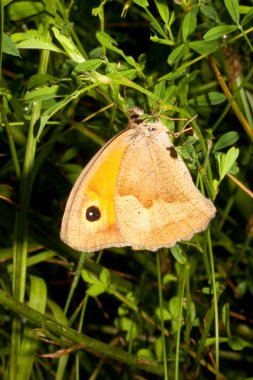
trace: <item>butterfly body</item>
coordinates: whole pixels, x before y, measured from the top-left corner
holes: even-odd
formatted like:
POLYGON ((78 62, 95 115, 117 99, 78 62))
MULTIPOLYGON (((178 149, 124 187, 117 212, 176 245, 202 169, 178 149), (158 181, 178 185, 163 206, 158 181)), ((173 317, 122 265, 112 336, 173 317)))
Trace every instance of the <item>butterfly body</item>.
POLYGON ((194 233, 203 231, 214 216, 216 211, 211 201, 205 198, 194 185, 190 174, 181 157, 177 153, 169 137, 167 128, 160 122, 154 123, 141 122, 121 132, 107 143, 94 157, 83 171, 73 188, 68 200, 62 223, 61 234, 62 240, 73 248, 83 251, 95 251, 103 248, 128 246, 155 251, 162 247, 171 247, 181 240, 189 240, 194 233))

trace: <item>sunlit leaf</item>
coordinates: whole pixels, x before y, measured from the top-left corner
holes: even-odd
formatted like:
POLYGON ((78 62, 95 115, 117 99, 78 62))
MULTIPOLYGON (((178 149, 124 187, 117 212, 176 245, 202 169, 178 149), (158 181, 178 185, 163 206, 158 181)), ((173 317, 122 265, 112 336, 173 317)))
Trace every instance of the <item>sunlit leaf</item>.
POLYGON ((234 22, 238 24, 240 19, 239 8, 239 4, 238 0, 224 0, 224 3, 230 15, 234 22))
POLYGON ((234 25, 221 25, 210 29, 209 31, 204 34, 203 38, 207 41, 213 40, 226 36, 234 31, 238 29, 238 27, 234 25))

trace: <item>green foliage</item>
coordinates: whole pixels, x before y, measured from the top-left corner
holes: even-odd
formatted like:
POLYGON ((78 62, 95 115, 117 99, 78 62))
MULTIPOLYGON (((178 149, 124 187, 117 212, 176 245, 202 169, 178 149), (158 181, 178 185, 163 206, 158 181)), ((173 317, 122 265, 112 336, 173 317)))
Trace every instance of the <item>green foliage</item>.
POLYGON ((0 60, 2 64, 0 94, 1 167, 0 172, 0 245, 1 285, 0 294, 1 314, 0 377, 5 380, 98 378, 105 379, 161 378, 166 379, 253 379, 251 362, 253 339, 251 303, 253 294, 252 221, 253 209, 252 194, 249 189, 253 166, 252 63, 252 28, 253 8, 249 2, 241 3, 237 0, 195 1, 138 0, 122 2, 118 1, 5 1, 0 3, 0 60), (153 254, 128 248, 112 248, 98 254, 78 253, 63 244, 59 238, 61 220, 69 191, 84 166, 104 143, 127 126, 128 112, 133 105, 144 109, 143 119, 150 121, 160 118, 174 137, 176 150, 186 162, 200 190, 216 204, 217 216, 206 232, 194 236, 191 240, 153 254))

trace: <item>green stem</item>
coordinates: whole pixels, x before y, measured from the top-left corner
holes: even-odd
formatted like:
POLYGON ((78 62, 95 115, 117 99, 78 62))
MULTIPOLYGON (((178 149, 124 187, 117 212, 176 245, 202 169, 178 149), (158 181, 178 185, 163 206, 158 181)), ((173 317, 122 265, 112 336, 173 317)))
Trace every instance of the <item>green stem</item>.
POLYGON ((164 380, 168 380, 168 375, 167 356, 166 348, 165 331, 164 325, 163 310, 163 299, 162 288, 161 271, 161 267, 159 251, 156 255, 157 263, 157 270, 158 284, 158 288, 159 302, 160 308, 161 328, 162 338, 163 352, 163 356, 164 376, 164 380))
POLYGON ((5 127, 8 140, 14 168, 16 175, 16 176, 19 180, 21 173, 20 166, 14 140, 12 130, 12 126, 11 128, 7 117, 8 107, 7 102, 5 97, 3 97, 3 104, 4 105, 0 104, 0 114, 2 114, 3 123, 5 127))
POLYGON ((77 286, 80 279, 81 273, 81 272, 83 269, 85 260, 86 260, 87 255, 83 252, 82 252, 79 259, 77 267, 75 271, 75 276, 72 282, 71 286, 67 299, 64 310, 64 314, 67 315, 67 314, 69 307, 71 301, 75 290, 77 286))
POLYGON ((218 305, 218 299, 216 283, 215 278, 215 272, 213 256, 212 245, 210 231, 210 229, 208 229, 207 234, 209 251, 212 279, 213 299, 214 308, 215 326, 215 347, 216 367, 216 379, 218 380, 219 376, 219 326, 218 305))
MULTIPOLYGON (((179 380, 179 368, 180 348, 180 339, 182 322, 183 304, 185 288, 186 269, 186 265, 184 265, 182 271, 180 270, 179 287, 179 291, 180 305, 178 317, 178 322, 177 337, 176 346, 175 365, 175 380, 179 380)), ((180 264, 180 268, 182 267, 180 264)))
POLYGON ((53 320, 47 316, 27 306, 11 297, 4 291, 0 290, 0 304, 22 317, 27 319, 35 325, 43 329, 46 334, 47 330, 49 333, 57 335, 61 339, 65 338, 64 345, 66 345, 66 341, 70 341, 74 344, 81 344, 80 348, 84 348, 88 351, 103 357, 107 357, 121 362, 150 373, 161 376, 163 375, 163 367, 155 361, 147 359, 143 360, 122 350, 92 338, 91 338, 53 320))
POLYGON ((216 367, 216 379, 219 380, 219 329, 218 306, 218 301, 221 294, 222 289, 217 286, 215 279, 215 273, 212 248, 211 241, 210 232, 208 229, 207 234, 207 238, 209 250, 209 255, 211 271, 212 287, 213 298, 211 306, 206 316, 204 325, 205 327, 200 339, 196 359, 196 363, 199 363, 203 352, 205 347, 206 339, 207 339, 214 319, 215 319, 215 345, 216 367))

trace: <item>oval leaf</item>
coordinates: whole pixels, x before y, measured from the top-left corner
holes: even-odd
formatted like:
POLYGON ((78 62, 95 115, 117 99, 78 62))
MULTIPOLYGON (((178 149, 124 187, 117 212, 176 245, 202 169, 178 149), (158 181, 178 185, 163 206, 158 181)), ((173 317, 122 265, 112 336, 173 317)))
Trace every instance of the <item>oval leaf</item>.
POLYGON ((126 56, 122 50, 116 47, 117 43, 111 36, 104 32, 99 31, 99 32, 96 33, 96 37, 102 46, 106 47, 106 48, 115 52, 122 56, 130 66, 136 66, 135 60, 130 56, 126 56))
POLYGON ((239 8, 239 4, 238 0, 225 0, 224 2, 227 9, 230 15, 234 22, 238 24, 240 19, 239 8))
POLYGON ((194 41, 189 43, 190 48, 202 55, 209 54, 215 52, 218 48, 218 42, 217 40, 207 41, 201 40, 199 41, 194 41))
POLYGON ((148 7, 149 4, 147 0, 134 0, 134 4, 135 3, 141 7, 144 8, 148 7))
POLYGON ((17 49, 15 44, 9 36, 4 33, 3 36, 3 52, 10 55, 17 56, 21 57, 20 56, 18 49, 17 49))
POLYGON ((191 12, 188 12, 183 21, 182 31, 183 39, 186 43, 188 37, 193 33, 196 27, 197 20, 196 17, 195 13, 191 12))
POLYGON ((87 294, 92 297, 96 297, 101 294, 105 292, 106 289, 105 286, 103 286, 99 284, 94 284, 93 286, 92 284, 86 292, 86 294, 87 294))
POLYGON ((238 157, 239 153, 239 149, 233 147, 231 148, 230 148, 226 154, 222 153, 216 153, 217 156, 216 157, 218 162, 218 166, 220 178, 220 182, 230 170, 238 157))
POLYGON ((9 16, 11 20, 15 21, 30 17, 35 15, 43 11, 45 6, 41 3, 43 2, 26 1, 22 1, 20 2, 16 2, 8 7, 9 16))
POLYGON ((182 253, 182 251, 178 245, 174 245, 176 246, 170 248, 172 254, 177 261, 181 264, 186 264, 187 260, 186 259, 182 253))
POLYGON ((220 138, 216 143, 214 146, 214 151, 216 151, 222 149, 226 147, 234 144, 239 138, 239 134, 235 131, 231 131, 227 133, 226 133, 220 137, 220 138))
POLYGON ((247 12, 242 21, 241 25, 243 26, 245 25, 252 20, 253 16, 253 8, 252 6, 248 12, 247 12))
POLYGON ((246 347, 252 346, 250 344, 238 336, 233 336, 229 339, 228 344, 234 351, 239 351, 246 347))
POLYGON ((196 98, 190 100, 189 103, 191 104, 195 104, 199 106, 215 105, 220 104, 226 100, 226 96, 224 94, 219 92, 214 91, 212 92, 207 93, 209 94, 204 94, 196 97, 196 98))
POLYGON ((87 61, 79 63, 74 69, 72 72, 74 74, 79 74, 85 72, 89 71, 88 72, 94 71, 104 62, 100 59, 92 59, 87 61))
POLYGON ((159 13, 161 17, 165 24, 168 24, 169 18, 169 10, 168 5, 166 0, 155 0, 155 3, 157 7, 159 13))
POLYGON ((239 28, 235 25, 221 25, 211 29, 206 33, 203 35, 204 40, 214 40, 223 37, 228 34, 231 33, 237 29, 239 28))
POLYGON ((218 18, 216 10, 212 7, 210 6, 204 5, 200 7, 200 11, 207 17, 214 20, 217 20, 218 18))
POLYGON ((171 65, 179 61, 183 56, 185 52, 186 46, 185 44, 182 44, 175 48, 169 56, 168 59, 168 63, 171 65))

